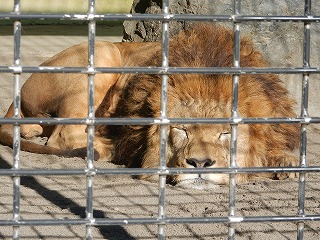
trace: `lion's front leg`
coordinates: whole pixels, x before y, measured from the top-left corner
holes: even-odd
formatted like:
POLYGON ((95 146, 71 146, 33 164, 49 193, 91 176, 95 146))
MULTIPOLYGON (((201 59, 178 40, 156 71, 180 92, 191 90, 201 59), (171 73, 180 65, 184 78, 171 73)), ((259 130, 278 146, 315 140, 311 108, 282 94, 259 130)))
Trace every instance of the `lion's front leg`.
MULTIPOLYGON (((58 125, 55 129, 52 134, 48 140, 47 145, 59 149, 74 149, 87 147, 87 134, 85 125, 58 125)), ((94 146, 95 150, 99 153, 99 160, 111 161, 112 157, 114 153, 114 149, 113 144, 111 140, 103 137, 98 136, 94 138, 94 146)))
MULTIPOLYGON (((294 167, 298 166, 298 158, 289 154, 285 154, 287 153, 282 151, 284 150, 274 150, 270 152, 269 153, 267 158, 269 166, 274 167, 294 167)), ((273 174, 273 179, 280 180, 286 179, 289 178, 293 178, 297 177, 298 174, 294 172, 278 172, 273 174)))

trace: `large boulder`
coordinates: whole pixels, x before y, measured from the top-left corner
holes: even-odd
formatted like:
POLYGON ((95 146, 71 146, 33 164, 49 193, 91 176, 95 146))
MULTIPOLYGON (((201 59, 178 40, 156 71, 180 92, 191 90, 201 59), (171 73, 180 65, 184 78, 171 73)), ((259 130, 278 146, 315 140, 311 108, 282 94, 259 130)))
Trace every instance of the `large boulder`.
MULTIPOLYGON (((162 26, 161 21, 124 21, 124 41, 133 41, 137 42, 148 41, 160 41, 161 39, 162 26)), ((209 5, 207 0, 189 1, 191 0, 177 0, 171 1, 170 8, 170 12, 180 14, 178 13, 193 14, 209 14, 208 7, 209 5)), ((131 10, 131 13, 135 13, 156 14, 162 13, 162 0, 134 0, 131 10)), ((173 35, 182 30, 186 29, 190 26, 190 22, 176 21, 172 21, 170 24, 170 34, 173 35)))

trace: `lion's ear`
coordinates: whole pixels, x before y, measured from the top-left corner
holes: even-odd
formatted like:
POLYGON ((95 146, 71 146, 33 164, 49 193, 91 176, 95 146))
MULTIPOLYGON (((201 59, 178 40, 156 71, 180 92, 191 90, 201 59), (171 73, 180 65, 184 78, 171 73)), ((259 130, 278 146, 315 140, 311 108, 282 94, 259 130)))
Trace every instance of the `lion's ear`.
POLYGON ((170 136, 172 143, 175 148, 182 148, 187 144, 188 138, 187 130, 182 128, 172 127, 170 131, 170 136))

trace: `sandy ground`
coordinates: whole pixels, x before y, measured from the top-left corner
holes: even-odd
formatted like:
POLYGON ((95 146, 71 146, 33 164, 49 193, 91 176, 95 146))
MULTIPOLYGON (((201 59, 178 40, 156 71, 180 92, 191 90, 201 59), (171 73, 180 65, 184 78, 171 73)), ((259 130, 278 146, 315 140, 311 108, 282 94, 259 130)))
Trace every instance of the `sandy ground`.
MULTIPOLYGON (((76 219, 85 217, 86 195, 86 176, 67 176, 51 177, 36 176, 21 178, 21 219, 76 219)), ((94 180, 94 217, 101 218, 158 218, 158 185, 132 179, 128 176, 97 176, 94 180)), ((296 215, 298 203, 298 180, 275 181, 269 180, 263 180, 237 186, 236 199, 236 215, 243 216, 277 216, 296 215)), ((215 189, 205 191, 176 188, 168 186, 166 193, 166 213, 168 217, 224 217, 228 215, 228 205, 229 191, 227 186, 219 186, 215 189)), ((77 43, 86 41, 86 37, 72 36, 53 36, 22 36, 22 64, 26 66, 33 66, 38 65, 46 59, 65 48, 77 43)), ((296 239, 297 224, 289 222, 240 223, 236 225, 236 239, 296 239)), ((228 230, 226 224, 216 223, 208 224, 174 224, 165 226, 165 233, 168 239, 226 239, 228 230)), ((95 227, 93 231, 94 239, 157 239, 157 225, 122 225, 120 226, 107 226, 95 227)), ((86 226, 27 226, 20 228, 20 239, 85 239, 86 226)), ((78 158, 68 159, 54 156, 40 155, 21 152, 21 168, 59 169, 86 168, 84 160, 78 158)), ((305 202, 305 214, 310 215, 320 215, 320 178, 319 173, 308 174, 306 181, 305 202)), ((12 181, 10 177, 0 176, 0 220, 12 220, 12 181)), ((13 77, 9 74, 0 73, 0 116, 3 116, 12 100, 12 91, 13 77)), ((315 126, 309 126, 308 152, 307 157, 310 165, 320 165, 320 148, 319 129, 315 126)), ((11 65, 13 61, 13 36, 0 36, 0 65, 11 65)), ((305 240, 320 239, 320 222, 305 222, 305 240)), ((12 149, 0 145, 0 169, 12 168, 12 149)), ((0 239, 11 239, 13 228, 0 226, 0 239)), ((101 168, 115 168, 120 167, 104 162, 97 162, 94 167, 101 168)), ((122 38, 109 36, 100 38, 117 41, 122 38)), ((26 80, 29 74, 22 74, 22 80, 26 80)))

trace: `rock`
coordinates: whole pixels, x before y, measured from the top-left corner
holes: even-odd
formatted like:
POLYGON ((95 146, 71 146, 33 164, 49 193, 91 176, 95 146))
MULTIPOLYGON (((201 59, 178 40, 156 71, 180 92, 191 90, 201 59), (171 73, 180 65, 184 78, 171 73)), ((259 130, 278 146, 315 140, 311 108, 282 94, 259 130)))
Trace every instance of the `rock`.
MULTIPOLYGON (((133 41, 137 42, 148 41, 160 41, 162 34, 162 26, 161 21, 124 21, 124 34, 123 41, 133 41)), ((174 0, 176 1, 171 1, 170 8, 171 13, 204 14, 208 14, 208 0, 200 0, 196 1, 186 0, 174 0)), ((162 0, 134 0, 131 10, 131 13, 160 14, 162 13, 162 0)), ((174 35, 180 31, 188 28, 193 22, 173 21, 169 23, 170 35, 174 35)))

